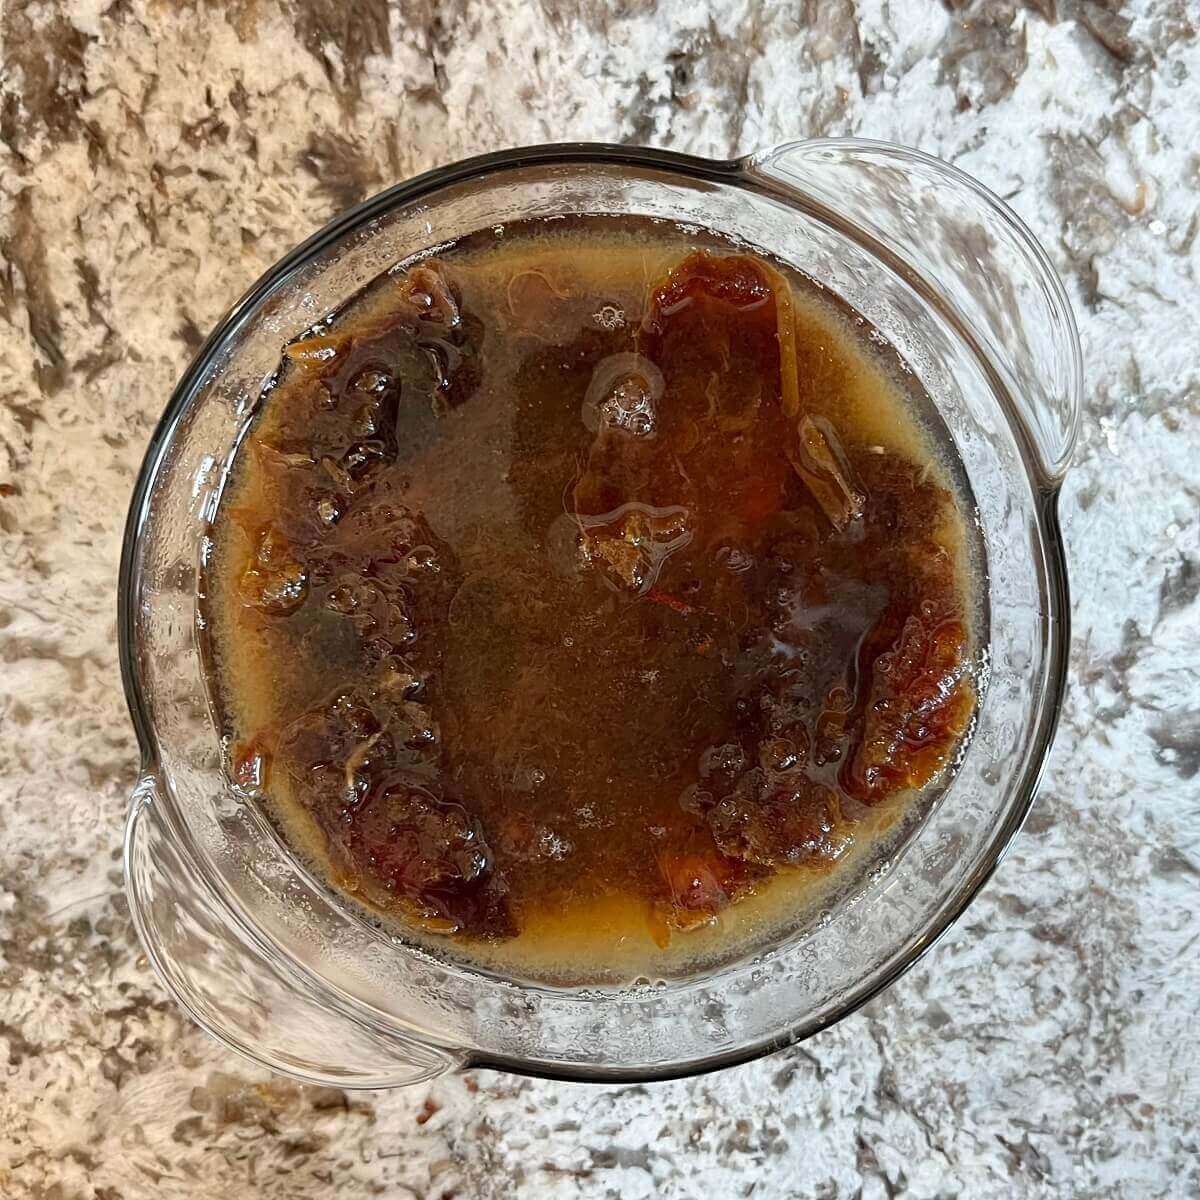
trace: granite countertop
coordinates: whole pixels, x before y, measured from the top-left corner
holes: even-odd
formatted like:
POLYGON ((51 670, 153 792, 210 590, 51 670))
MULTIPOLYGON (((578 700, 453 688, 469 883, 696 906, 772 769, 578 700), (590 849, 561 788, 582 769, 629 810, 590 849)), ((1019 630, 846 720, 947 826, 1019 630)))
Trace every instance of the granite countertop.
POLYGON ((1192 1196, 1200 1194, 1197 891, 1200 874, 1200 143, 1200 15, 1193 0, 771 0, 406 0, 227 0, 8 0, 0 10, 0 1135, 0 1197, 45 1200, 280 1197, 855 1197, 1192 1196), (145 444, 176 376, 233 297, 304 234, 356 199, 423 168, 503 145, 563 139, 622 140, 722 156, 787 139, 853 133, 911 143, 950 160, 1004 194, 1043 241, 1065 280, 1081 326, 1088 373, 1083 437, 1061 504, 1075 593, 1069 697, 1045 786, 1030 822, 993 882, 935 954, 865 1010, 793 1051, 706 1078, 651 1087, 579 1087, 478 1073, 403 1092, 352 1096, 265 1077, 211 1042, 164 997, 136 943, 121 893, 119 840, 138 757, 117 677, 114 592, 125 505, 145 444))

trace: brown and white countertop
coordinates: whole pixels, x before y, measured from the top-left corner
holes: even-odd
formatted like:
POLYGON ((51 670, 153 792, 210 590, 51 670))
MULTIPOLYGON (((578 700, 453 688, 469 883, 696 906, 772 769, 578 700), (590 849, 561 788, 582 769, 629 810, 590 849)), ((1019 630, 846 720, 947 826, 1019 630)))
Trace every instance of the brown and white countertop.
POLYGON ((1178 1197, 1200 1195, 1200 888, 1200 8, 1192 0, 447 0, 5 0, 0 7, 0 1198, 39 1200, 583 1197, 1178 1197), (117 675, 114 592, 122 525, 136 467, 175 378, 228 303, 296 241, 353 200, 431 165, 510 144, 572 139, 632 141, 721 156, 804 136, 854 133, 910 143, 951 160, 1007 197, 1046 245, 1066 281, 1082 329, 1088 378, 1083 439, 1062 501, 1075 595, 1071 692, 1045 787, 1027 828, 985 893, 932 956, 869 1008, 795 1050, 719 1075, 653 1087, 578 1087, 480 1073, 405 1092, 351 1096, 265 1078, 210 1042, 166 1000, 134 941, 120 889, 119 838, 138 758, 117 675))

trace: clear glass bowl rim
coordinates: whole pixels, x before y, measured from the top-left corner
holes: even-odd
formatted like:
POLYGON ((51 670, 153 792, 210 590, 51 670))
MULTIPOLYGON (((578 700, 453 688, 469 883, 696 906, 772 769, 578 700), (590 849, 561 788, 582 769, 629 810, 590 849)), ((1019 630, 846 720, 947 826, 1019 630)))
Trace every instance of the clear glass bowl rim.
MULTIPOLYGON (((822 1032, 885 991, 927 954, 957 921, 992 876, 1027 818, 1043 776, 1065 695, 1070 637, 1070 604, 1064 546, 1057 515, 1058 491, 1078 433, 1082 368, 1081 344, 1065 290, 1040 243, 1009 207, 973 177, 936 158, 901 144, 862 138, 822 138, 781 144, 773 149, 723 161, 655 148, 584 142, 552 143, 509 149, 462 159, 404 180, 341 212, 270 267, 221 318, 182 373, 152 434, 135 483, 123 537, 118 582, 118 651, 124 694, 141 753, 140 777, 158 777, 158 741, 142 689, 137 664, 137 610, 138 558, 155 485, 178 426, 215 359, 257 313, 263 300, 329 247, 398 206, 417 202, 450 185, 535 166, 623 166, 657 169, 681 177, 757 191, 821 213, 830 225, 845 227, 838 218, 753 170, 757 164, 790 147, 883 151, 935 166, 969 187, 1010 226, 1048 278, 1069 335, 1074 392, 1070 425, 1064 432, 1061 471, 1048 473, 1018 415, 1005 410, 1037 500, 1037 519, 1044 558, 1047 682, 1030 762, 1003 823, 994 831, 988 848, 926 937, 890 970, 855 990, 820 1023, 805 1022, 740 1048, 649 1071, 612 1066, 567 1069, 471 1050, 459 1069, 495 1069, 523 1075, 580 1082, 650 1082, 689 1077, 753 1061, 822 1032)), ((229 1044, 203 1020, 197 1021, 221 1042, 229 1044)), ((182 822, 173 822, 177 832, 190 839, 182 822)), ((189 844, 185 851, 194 858, 198 850, 189 844)))

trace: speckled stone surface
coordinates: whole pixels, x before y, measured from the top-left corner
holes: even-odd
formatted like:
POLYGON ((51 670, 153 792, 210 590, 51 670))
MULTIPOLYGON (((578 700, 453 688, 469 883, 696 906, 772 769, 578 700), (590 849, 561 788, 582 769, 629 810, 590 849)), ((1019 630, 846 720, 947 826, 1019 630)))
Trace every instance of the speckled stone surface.
POLYGON ((231 0, 227 5, 156 0, 5 0, 0 16, 0 1197, 64 1200, 418 1197, 874 1197, 1193 1196, 1199 1194, 1200 664, 1200 9, 1186 0, 797 0, 794 4, 699 0, 410 0, 231 0), (114 631, 115 574, 126 502, 144 445, 172 384, 205 332, 246 285, 298 239, 351 201, 424 167, 505 145, 572 138, 642 142, 720 156, 802 136, 848 132, 903 141, 950 159, 1010 199, 1062 271, 1081 324, 1088 376, 1083 440, 1061 503, 1076 596, 1070 695, 1045 788, 1028 827, 982 898, 930 958, 866 1010, 792 1052, 708 1078, 653 1087, 591 1088, 479 1074, 405 1092, 351 1097, 264 1078, 209 1041, 167 1001, 137 949, 120 891, 119 850, 125 801, 138 761, 119 686, 114 631))

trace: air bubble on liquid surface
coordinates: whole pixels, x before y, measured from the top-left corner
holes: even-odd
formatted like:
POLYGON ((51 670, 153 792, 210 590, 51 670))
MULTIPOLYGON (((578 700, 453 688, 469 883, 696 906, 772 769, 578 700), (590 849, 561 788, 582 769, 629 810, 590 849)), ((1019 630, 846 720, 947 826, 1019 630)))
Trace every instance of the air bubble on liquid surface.
POLYGON ((654 433, 657 421, 657 403, 666 388, 661 371, 655 364, 641 355, 627 352, 608 356, 596 365, 582 404, 581 416, 586 427, 593 433, 617 428, 634 437, 645 437, 654 433))
POLYGON ((648 436, 654 432, 656 415, 653 405, 640 383, 630 379, 619 384, 600 406, 600 420, 605 425, 621 429, 636 437, 648 436))
POLYGON ((574 844, 568 839, 564 838, 547 827, 543 827, 539 830, 537 846, 540 856, 556 861, 561 861, 568 857, 574 850, 574 844))
POLYGON ((624 310, 615 304, 604 304, 593 314, 593 318, 599 327, 611 331, 623 328, 626 322, 624 310))

